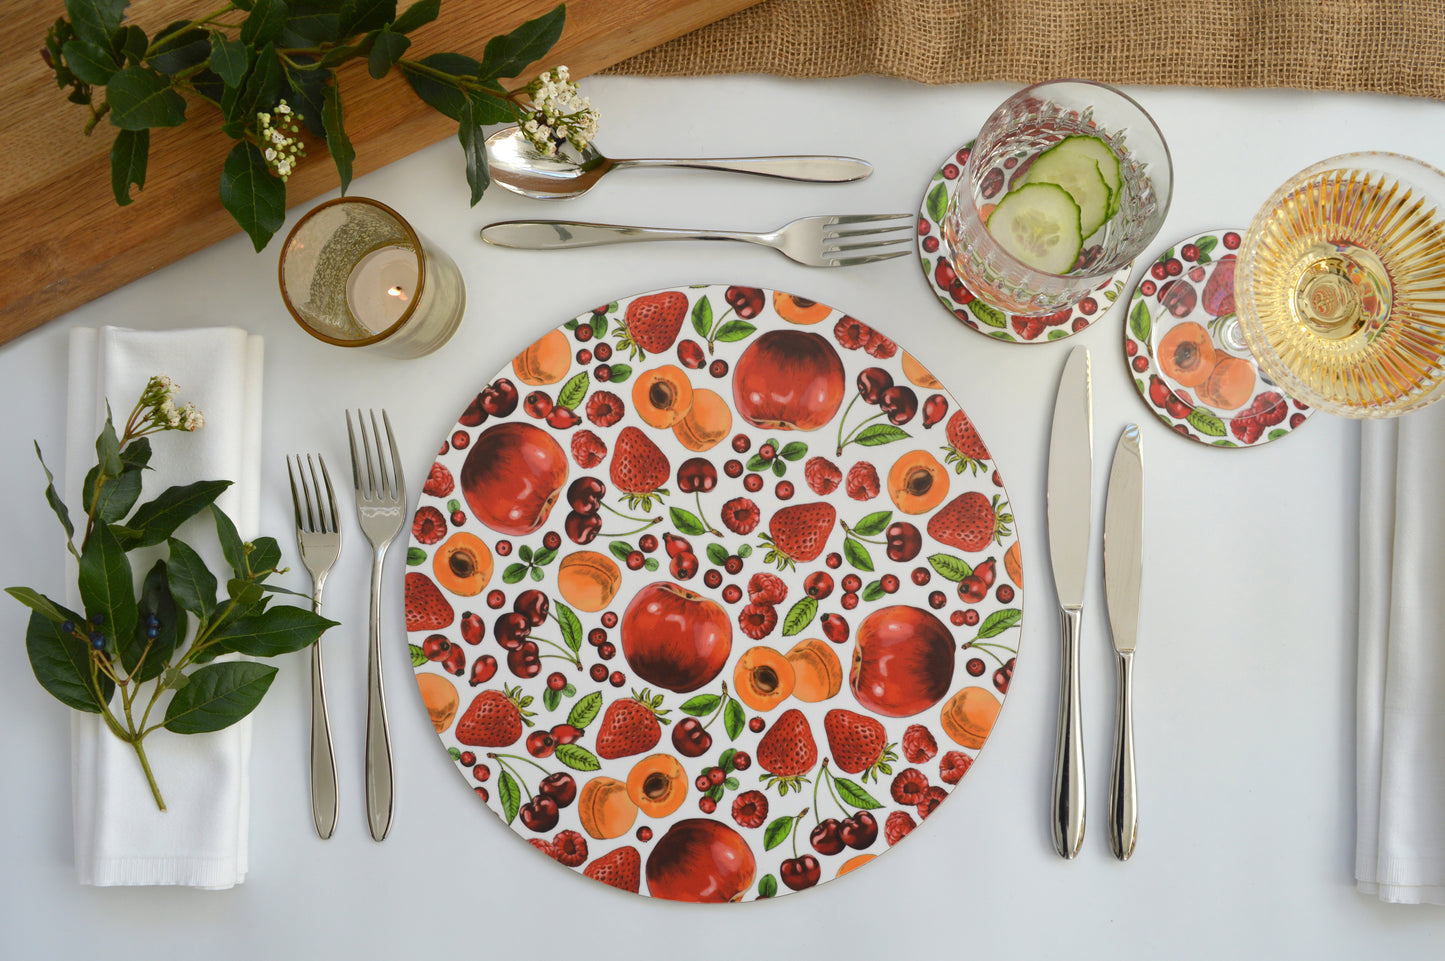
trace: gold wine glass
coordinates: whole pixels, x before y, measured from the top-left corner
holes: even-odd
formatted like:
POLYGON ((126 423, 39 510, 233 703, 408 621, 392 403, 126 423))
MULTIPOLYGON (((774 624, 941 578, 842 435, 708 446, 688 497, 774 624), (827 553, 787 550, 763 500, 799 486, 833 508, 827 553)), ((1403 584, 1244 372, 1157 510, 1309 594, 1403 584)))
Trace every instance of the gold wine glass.
POLYGON ((1410 157, 1384 152, 1360 152, 1333 157, 1301 171, 1279 188, 1257 213, 1241 245, 1237 267, 1237 308, 1243 339, 1264 372, 1292 397, 1330 413, 1356 418, 1385 418, 1415 410, 1445 396, 1445 177, 1445 173, 1410 157))

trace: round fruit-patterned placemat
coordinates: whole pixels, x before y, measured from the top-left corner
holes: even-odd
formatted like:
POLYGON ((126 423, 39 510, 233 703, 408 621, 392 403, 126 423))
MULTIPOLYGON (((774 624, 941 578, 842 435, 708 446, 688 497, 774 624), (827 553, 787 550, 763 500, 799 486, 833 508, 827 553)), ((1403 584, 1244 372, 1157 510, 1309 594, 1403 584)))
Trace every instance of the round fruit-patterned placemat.
POLYGON ((1290 398, 1261 370, 1244 342, 1235 310, 1234 270, 1243 231, 1236 229, 1218 229, 1196 235, 1164 251, 1149 267, 1131 297, 1124 332, 1124 348, 1136 388, 1153 413, 1176 432, 1202 444, 1227 448, 1258 446, 1279 439, 1302 425, 1315 410, 1290 398))
POLYGON ((437 731, 469 785, 494 812, 544 854, 589 877, 629 891, 684 901, 738 901, 804 889, 857 868, 907 835, 956 787, 990 733, 1013 674, 1023 602, 1019 545, 1001 477, 967 416, 928 371, 880 332, 832 308, 790 294, 747 287, 702 286, 643 294, 587 312, 536 341, 479 393, 441 445, 413 518, 404 608, 419 688, 437 731))
MULTIPOLYGON (((1028 316, 1012 314, 982 301, 958 278, 945 252, 942 224, 972 147, 971 141, 947 158, 934 175, 923 197, 918 220, 917 240, 923 273, 943 307, 970 328, 1000 340, 1016 343, 1043 343, 1062 339, 1084 330, 1104 317, 1122 293, 1133 263, 1121 268, 1092 294, 1070 309, 1047 315, 1028 316)), ((1001 178, 997 190, 1004 189, 1001 178)))

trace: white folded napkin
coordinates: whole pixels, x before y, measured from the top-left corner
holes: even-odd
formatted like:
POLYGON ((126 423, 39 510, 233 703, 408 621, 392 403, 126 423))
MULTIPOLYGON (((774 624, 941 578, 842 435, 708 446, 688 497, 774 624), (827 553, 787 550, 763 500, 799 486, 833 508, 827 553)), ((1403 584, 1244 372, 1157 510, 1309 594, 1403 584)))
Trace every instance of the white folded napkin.
MULTIPOLYGON (((182 885, 216 890, 229 888, 245 880, 248 853, 250 718, 216 733, 182 736, 159 730, 146 739, 146 750, 168 811, 158 811, 133 749, 115 738, 96 715, 75 713, 72 727, 74 835, 77 872, 82 883, 96 885, 182 885)), ((78 512, 82 479, 95 461, 94 444, 110 400, 118 432, 150 376, 166 374, 178 385, 178 402, 193 402, 205 416, 205 426, 195 433, 163 432, 149 437, 154 451, 141 496, 145 502, 169 486, 207 479, 228 479, 235 482, 218 500, 246 540, 258 533, 262 339, 234 327, 154 332, 105 327, 71 331, 64 500, 78 512)), ((210 513, 204 512, 177 531, 216 570, 225 570, 210 513)), ((78 609, 73 558, 67 565, 70 601, 78 609)), ((131 557, 138 582, 154 561, 137 559, 138 552, 131 557)))
POLYGON ((1445 905, 1445 591, 1440 582, 1445 569, 1445 503, 1439 493, 1445 472, 1445 403, 1393 419, 1362 424, 1357 722, 1357 828, 1356 877, 1358 890, 1392 903, 1445 905))

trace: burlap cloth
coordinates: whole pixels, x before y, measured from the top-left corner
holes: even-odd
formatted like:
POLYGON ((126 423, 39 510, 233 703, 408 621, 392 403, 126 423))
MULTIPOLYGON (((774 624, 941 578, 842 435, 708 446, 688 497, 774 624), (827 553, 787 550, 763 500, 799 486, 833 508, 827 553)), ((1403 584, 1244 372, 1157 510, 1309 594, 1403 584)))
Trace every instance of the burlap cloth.
POLYGON ((615 65, 609 73, 661 76, 764 73, 805 79, 872 73, 934 84, 989 81, 1028 83, 1056 77, 1079 77, 1120 84, 1267 87, 1376 92, 1445 99, 1445 1, 1428 0, 1107 0, 766 0, 753 7, 615 65))

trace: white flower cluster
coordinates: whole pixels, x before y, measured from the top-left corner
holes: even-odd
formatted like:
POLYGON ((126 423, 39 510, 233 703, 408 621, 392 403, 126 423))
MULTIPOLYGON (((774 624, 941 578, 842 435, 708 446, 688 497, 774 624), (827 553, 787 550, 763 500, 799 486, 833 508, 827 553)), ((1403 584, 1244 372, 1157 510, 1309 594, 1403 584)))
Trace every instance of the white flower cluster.
POLYGON ((532 114, 522 125, 523 132, 540 153, 549 157, 555 156, 559 147, 568 142, 581 151, 596 136, 598 128, 598 116, 587 97, 581 96, 579 88, 571 82, 568 67, 559 65, 554 72, 541 74, 527 86, 527 92, 532 102, 532 114))
POLYGON ((263 147, 263 155, 268 165, 283 182, 287 180, 297 162, 306 156, 302 143, 295 135, 299 133, 298 116, 284 99, 279 101, 272 113, 263 112, 257 113, 257 134, 263 147))
POLYGON ((141 397, 141 406, 149 409, 145 417, 151 429, 160 430, 173 429, 191 432, 204 427, 204 417, 201 411, 191 402, 178 406, 173 401, 179 387, 166 375, 157 375, 150 378, 141 397))

